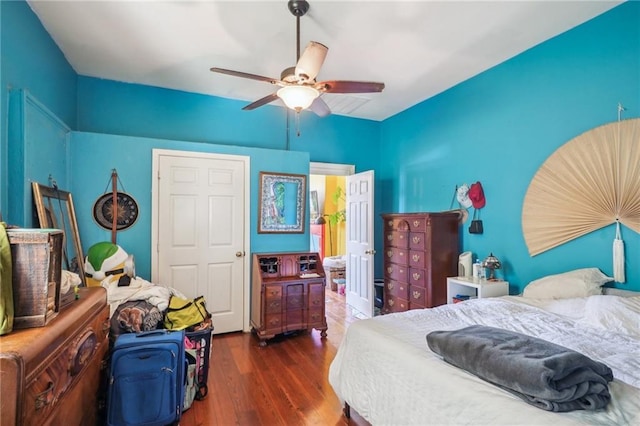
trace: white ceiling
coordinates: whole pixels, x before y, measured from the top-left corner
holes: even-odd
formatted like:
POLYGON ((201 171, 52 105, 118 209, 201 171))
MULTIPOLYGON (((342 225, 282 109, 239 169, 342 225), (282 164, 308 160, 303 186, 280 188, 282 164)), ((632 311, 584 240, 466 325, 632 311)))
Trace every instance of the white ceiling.
MULTIPOLYGON (((536 45, 592 18, 617 5, 622 1, 562 1, 558 0, 532 1, 348 1, 309 0, 310 10, 301 20, 301 50, 311 40, 321 42, 330 48, 317 80, 359 80, 384 82, 387 86, 381 94, 326 94, 322 97, 335 114, 375 120, 384 120, 536 45)), ((76 72, 81 75, 161 87, 252 102, 275 91, 277 87, 267 83, 209 72, 213 66, 278 78, 283 69, 296 64, 296 18, 288 11, 287 0, 269 1, 88 1, 27 0, 76 72)))

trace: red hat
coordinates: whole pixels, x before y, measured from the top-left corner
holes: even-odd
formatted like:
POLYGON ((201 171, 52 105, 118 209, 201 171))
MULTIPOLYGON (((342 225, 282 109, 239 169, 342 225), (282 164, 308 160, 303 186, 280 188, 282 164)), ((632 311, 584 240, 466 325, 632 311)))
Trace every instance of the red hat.
POLYGON ((472 184, 469 189, 468 194, 469 198, 472 202, 473 207, 477 209, 483 208, 485 206, 486 202, 482 186, 479 181, 472 184))

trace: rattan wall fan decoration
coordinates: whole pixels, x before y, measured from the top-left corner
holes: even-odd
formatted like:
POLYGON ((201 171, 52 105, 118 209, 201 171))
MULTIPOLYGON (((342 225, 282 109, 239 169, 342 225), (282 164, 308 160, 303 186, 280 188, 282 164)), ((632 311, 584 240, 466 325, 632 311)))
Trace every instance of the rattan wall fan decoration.
POLYGON ((617 222, 640 234, 640 118, 617 121, 594 128, 569 141, 554 152, 541 166, 532 180, 525 196, 522 215, 523 233, 530 255, 534 256, 596 230, 617 222))

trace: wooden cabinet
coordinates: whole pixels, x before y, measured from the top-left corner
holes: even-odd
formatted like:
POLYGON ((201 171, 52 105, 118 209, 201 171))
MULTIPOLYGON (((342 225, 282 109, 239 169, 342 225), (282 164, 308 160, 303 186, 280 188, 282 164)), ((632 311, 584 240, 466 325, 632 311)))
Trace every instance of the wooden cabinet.
POLYGON ((311 252, 299 253, 270 253, 254 254, 253 258, 251 308, 251 323, 253 330, 260 339, 261 346, 267 345, 265 341, 281 333, 299 330, 310 330, 314 328, 321 331, 321 337, 326 337, 327 326, 325 312, 325 275, 320 254, 311 252))
POLYGON ((429 308, 447 303, 447 278, 457 274, 457 260, 459 252, 459 212, 441 212, 439 213, 419 213, 383 214, 384 228, 384 300, 383 313, 398 312, 412 309, 429 308))
POLYGON ((109 311, 105 288, 96 287, 79 289, 79 300, 73 302, 45 326, 18 330, 0 337, 0 367, 1 409, 0 425, 62 425, 75 426, 99 424, 98 413, 98 394, 104 359, 108 349, 109 311))

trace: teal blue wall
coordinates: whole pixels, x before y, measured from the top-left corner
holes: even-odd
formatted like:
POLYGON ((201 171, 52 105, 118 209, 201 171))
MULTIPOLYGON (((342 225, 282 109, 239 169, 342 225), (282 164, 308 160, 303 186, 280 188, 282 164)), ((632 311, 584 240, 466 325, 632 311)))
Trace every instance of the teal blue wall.
MULTIPOLYGON (((288 125, 284 109, 269 105, 250 112, 240 110, 246 103, 201 95, 77 76, 24 1, 1 2, 2 44, 2 102, 5 107, 8 87, 27 90, 72 129, 68 181, 77 203, 84 246, 106 236, 91 219, 89 205, 103 192, 112 168, 117 168, 127 189, 146 204, 150 190, 150 150, 155 147, 213 152, 246 153, 252 158, 252 185, 261 167, 281 166, 302 170, 308 168, 308 160, 356 164, 357 171, 376 169, 376 217, 380 212, 448 209, 456 183, 482 181, 489 201, 481 214, 486 228, 484 235, 463 234, 463 248, 483 257, 492 251, 505 262, 505 277, 514 283, 511 292, 518 292, 528 281, 542 275, 583 266, 597 266, 610 275, 613 231, 610 227, 533 258, 528 255, 521 231, 521 206, 528 184, 542 162, 561 145, 585 131, 616 119, 616 103, 626 106, 625 117, 640 117, 640 3, 629 2, 381 123, 335 116, 320 119, 309 113, 302 113, 300 123, 301 137, 296 137, 293 119, 288 125)), ((134 227, 121 233, 122 242, 134 246, 140 272, 148 270, 149 219, 144 217, 134 227)), ((640 236, 625 228, 623 234, 627 247, 627 284, 618 287, 640 290, 640 236)), ((2 131, 0 207, 4 213, 10 200, 6 177, 12 167, 8 165, 6 129, 2 131)), ((252 252, 271 248, 271 237, 252 234, 252 252)), ((298 247, 307 244, 308 234, 277 240, 279 244, 298 247)), ((380 231, 375 244, 381 254, 380 231)), ((1 123, 5 124, 8 111, 4 110, 1 123)), ((252 209, 252 230, 256 227, 252 209)))
MULTIPOLYGON (((448 210, 456 184, 482 181, 488 203, 481 213, 485 231, 482 235, 469 234, 465 223, 462 246, 484 259, 491 251, 505 263, 504 275, 518 288, 511 287, 512 293, 537 277, 574 268, 595 266, 612 275, 612 243, 616 229, 611 226, 534 257, 529 256, 523 236, 521 221, 523 200, 530 181, 542 163, 560 146, 586 131, 617 119, 618 102, 625 106, 624 118, 640 117, 640 2, 624 4, 597 18, 525 52, 437 96, 385 121, 382 126, 382 152, 379 177, 384 184, 381 209, 387 211, 448 210)), ((625 227, 623 235, 626 244, 628 284, 618 287, 640 290, 640 235, 625 227)))
MULTIPOLYGON (((10 151, 18 148, 9 146, 9 117, 20 117, 23 111, 15 111, 10 107, 21 108, 20 102, 9 102, 9 92, 18 93, 13 99, 20 96, 20 90, 26 90, 38 101, 69 127, 74 128, 76 124, 76 109, 77 75, 74 71, 35 15, 25 1, 0 1, 0 47, 1 51, 0 100, 3 110, 0 122, 0 209, 5 220, 23 225, 23 206, 9 208, 11 203, 23 203, 21 194, 11 194, 9 184, 16 165, 9 165, 10 151), (9 216, 9 211, 20 212, 18 218, 9 216)), ((42 144, 42 150, 46 151, 46 139, 34 143, 42 144)), ((32 151, 38 151, 41 147, 31 146, 32 151)), ((59 179, 67 179, 59 175, 59 179)))
POLYGON ((380 136, 378 122, 333 116, 321 120, 309 112, 303 112, 300 117, 298 137, 293 113, 287 122, 287 111, 277 106, 266 106, 254 111, 242 111, 243 102, 166 89, 84 77, 78 77, 78 131, 72 138, 72 190, 75 199, 83 200, 79 208, 84 214, 78 214, 84 247, 110 237, 110 233, 100 229, 90 216, 92 202, 101 194, 113 168, 117 169, 125 188, 141 203, 142 218, 130 229, 122 233, 118 243, 135 255, 138 272, 141 276, 150 269, 151 203, 149 190, 151 183, 151 149, 156 148, 247 155, 251 157, 251 252, 307 250, 309 245, 309 228, 304 234, 282 235, 257 234, 257 204, 258 172, 265 171, 308 174, 310 161, 334 162, 356 164, 358 169, 365 170, 377 166, 380 136), (134 193, 129 187, 130 180, 138 187, 134 193))
POLYGON ((151 221, 152 149, 163 149, 215 153, 248 156, 250 160, 250 214, 251 252, 308 250, 309 233, 306 226, 306 234, 282 234, 274 235, 257 233, 258 214, 257 209, 259 171, 273 171, 298 174, 309 174, 309 155, 304 152, 282 151, 247 147, 218 145, 161 139, 78 132, 72 132, 71 154, 74 182, 71 187, 74 198, 84 251, 97 242, 111 240, 110 231, 102 229, 93 221, 92 208, 96 198, 111 188, 110 183, 111 169, 116 169, 124 190, 135 198, 138 203, 140 213, 137 221, 132 227, 117 234, 118 244, 136 257, 136 272, 140 277, 151 278, 151 221))
POLYGON ((243 111, 244 102, 154 87, 123 83, 81 76, 78 81, 78 130, 87 132, 125 135, 251 147, 308 152, 312 161, 356 164, 361 171, 377 166, 380 140, 380 122, 335 116, 319 118, 310 112, 301 112, 299 126, 300 136, 297 136, 294 114, 289 112, 290 119, 287 123, 287 110, 278 106, 268 105, 252 111, 243 111))
POLYGON ((34 214, 31 183, 36 182, 50 186, 57 185, 61 190, 69 187, 68 177, 70 173, 68 162, 69 154, 69 129, 57 116, 25 90, 14 89, 9 92, 8 137, 10 147, 8 158, 10 166, 8 176, 8 186, 10 190, 10 203, 6 212, 12 223, 18 223, 28 227, 39 227, 39 222, 34 214))

